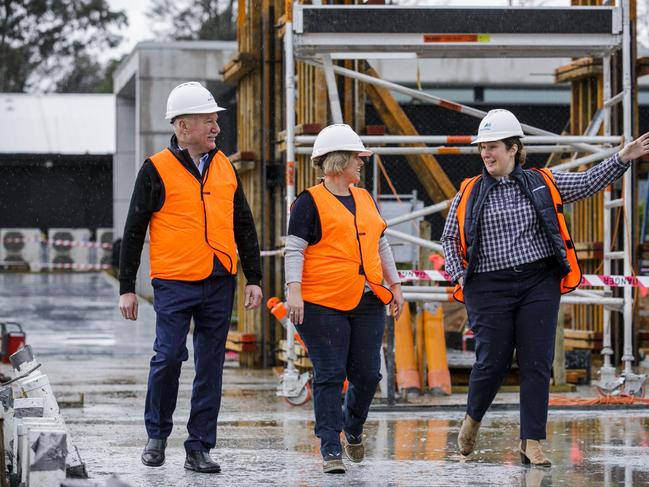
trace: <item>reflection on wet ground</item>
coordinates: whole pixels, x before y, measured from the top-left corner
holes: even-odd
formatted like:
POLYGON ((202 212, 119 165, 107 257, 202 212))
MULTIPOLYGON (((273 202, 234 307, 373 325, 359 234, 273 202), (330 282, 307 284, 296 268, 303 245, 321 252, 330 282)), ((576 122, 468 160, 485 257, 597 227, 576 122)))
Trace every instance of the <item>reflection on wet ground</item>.
POLYGON ((274 396, 276 380, 270 371, 226 369, 224 376, 224 395, 219 424, 217 448, 211 452, 224 468, 220 475, 204 475, 183 470, 183 446, 193 374, 191 358, 183 368, 174 429, 168 445, 166 465, 157 469, 144 467, 138 459, 146 439, 142 417, 153 330, 153 312, 145 302, 141 306, 141 319, 136 323, 122 322, 116 309, 117 292, 105 278, 95 274, 47 276, 0 275, 0 304, 3 316, 10 315, 27 326, 28 339, 43 362, 43 371, 49 375, 59 400, 77 399, 83 391, 85 406, 63 410, 71 434, 93 478, 106 479, 114 473, 135 487, 275 485, 421 486, 630 486, 649 485, 649 411, 551 411, 545 448, 554 465, 551 469, 521 467, 518 452, 518 411, 489 412, 482 425, 476 453, 465 461, 456 452, 455 442, 463 412, 371 412, 365 429, 367 458, 361 465, 349 464, 347 475, 334 477, 322 475, 317 441, 313 435, 312 403, 294 408, 274 396), (101 340, 76 341, 71 338, 100 336, 101 340))

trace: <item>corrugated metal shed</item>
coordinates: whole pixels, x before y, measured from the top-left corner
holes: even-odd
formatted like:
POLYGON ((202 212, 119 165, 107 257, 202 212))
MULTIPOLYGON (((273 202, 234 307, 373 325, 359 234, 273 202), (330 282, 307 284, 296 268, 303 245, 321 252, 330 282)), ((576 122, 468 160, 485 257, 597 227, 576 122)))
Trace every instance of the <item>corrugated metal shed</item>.
POLYGON ((3 93, 0 97, 0 153, 23 154, 115 154, 115 97, 111 94, 54 94, 38 95, 3 93))

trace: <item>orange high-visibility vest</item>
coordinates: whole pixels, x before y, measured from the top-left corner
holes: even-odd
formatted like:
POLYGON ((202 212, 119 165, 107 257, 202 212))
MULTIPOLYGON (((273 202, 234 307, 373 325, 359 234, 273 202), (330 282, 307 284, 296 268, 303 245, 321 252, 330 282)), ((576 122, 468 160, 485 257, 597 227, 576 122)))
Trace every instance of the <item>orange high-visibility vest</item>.
POLYGON ((150 276, 154 278, 188 281, 198 281, 206 278, 212 273, 214 255, 229 273, 236 274, 237 258, 233 227, 234 195, 237 188, 237 178, 231 163, 221 151, 217 152, 211 161, 201 183, 181 163, 168 148, 150 157, 163 183, 165 198, 162 208, 153 214, 150 221, 150 276))
POLYGON ((322 183, 307 189, 313 198, 321 224, 321 239, 317 243, 306 247, 302 279, 302 296, 305 301, 343 311, 354 309, 360 303, 366 280, 372 290, 385 305, 392 301, 393 295, 387 288, 382 285, 383 277, 379 252, 379 240, 387 225, 381 217, 371 196, 366 190, 350 186, 350 191, 354 200, 356 213, 355 217, 322 183))
MULTIPOLYGON (((551 169, 544 168, 542 169, 532 169, 542 175, 550 192, 556 215, 559 229, 566 253, 567 262, 570 267, 569 272, 562 277, 561 284, 561 294, 567 294, 578 287, 582 279, 582 275, 573 241, 570 235, 563 211, 563 204, 561 196, 555 184, 551 169)), ((468 264, 466 235, 465 234, 465 223, 467 203, 476 183, 482 176, 477 176, 463 181, 460 188, 460 198, 457 209, 457 216, 460 241, 461 255, 465 269, 468 264)), ((463 303, 464 299, 462 288, 458 283, 454 288, 453 295, 456 300, 463 303)))

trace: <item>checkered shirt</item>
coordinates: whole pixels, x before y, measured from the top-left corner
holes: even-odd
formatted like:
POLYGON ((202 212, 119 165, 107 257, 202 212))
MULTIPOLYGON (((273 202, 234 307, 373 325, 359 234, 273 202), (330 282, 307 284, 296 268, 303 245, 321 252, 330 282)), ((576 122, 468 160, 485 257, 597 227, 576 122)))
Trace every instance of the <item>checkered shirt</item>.
MULTIPOLYGON (((489 192, 479 220, 479 238, 478 261, 475 272, 488 272, 508 268, 542 259, 554 255, 551 244, 541 227, 536 213, 531 203, 513 179, 503 177, 489 192)), ((630 167, 630 163, 623 163, 618 154, 586 171, 580 172, 553 172, 555 182, 565 204, 586 198, 600 191, 622 176, 625 171, 630 167)), ((450 207, 441 239, 446 259, 446 270, 455 282, 465 272, 462 263, 457 215, 460 193, 455 196, 450 207)))

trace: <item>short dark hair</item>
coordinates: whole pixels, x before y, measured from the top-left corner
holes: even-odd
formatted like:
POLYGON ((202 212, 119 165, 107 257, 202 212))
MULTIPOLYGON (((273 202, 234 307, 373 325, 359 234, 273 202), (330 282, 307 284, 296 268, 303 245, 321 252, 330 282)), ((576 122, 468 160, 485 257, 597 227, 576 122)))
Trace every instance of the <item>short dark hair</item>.
POLYGON ((526 161, 526 151, 520 137, 514 136, 515 137, 510 137, 502 140, 506 146, 508 150, 512 148, 515 144, 517 147, 517 151, 515 157, 515 162, 523 166, 526 161))

